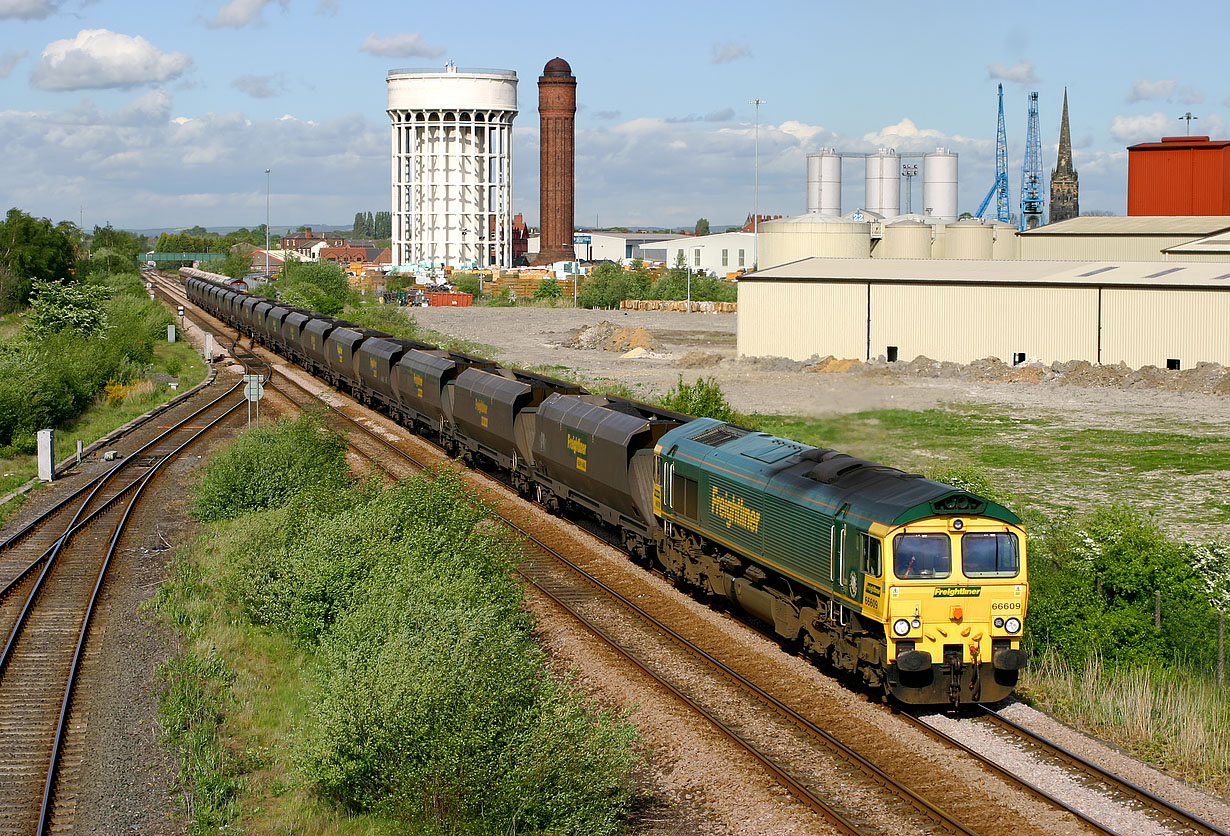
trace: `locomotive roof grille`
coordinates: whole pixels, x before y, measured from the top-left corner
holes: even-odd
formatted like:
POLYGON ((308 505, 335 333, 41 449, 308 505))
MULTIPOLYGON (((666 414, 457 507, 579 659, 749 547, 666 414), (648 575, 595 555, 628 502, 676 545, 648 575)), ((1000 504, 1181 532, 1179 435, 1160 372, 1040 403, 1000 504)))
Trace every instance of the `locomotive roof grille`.
POLYGON ((721 424, 703 430, 690 438, 694 441, 712 447, 717 447, 742 437, 750 433, 752 431, 729 424, 721 424))

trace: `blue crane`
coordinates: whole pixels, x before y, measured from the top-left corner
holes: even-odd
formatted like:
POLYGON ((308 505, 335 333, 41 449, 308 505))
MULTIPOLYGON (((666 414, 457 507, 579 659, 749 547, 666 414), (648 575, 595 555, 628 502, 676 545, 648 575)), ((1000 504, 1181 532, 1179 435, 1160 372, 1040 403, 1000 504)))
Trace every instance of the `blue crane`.
POLYGON ((997 205, 996 217, 999 221, 1010 222, 1010 206, 1008 176, 1007 144, 1003 103, 1003 86, 999 83, 998 88, 999 103, 998 108, 998 121, 996 147, 996 179, 977 210, 976 217, 982 218, 993 196, 995 196, 997 205))
POLYGON ((1029 94, 1029 116, 1024 166, 1022 171, 1021 210, 1018 231, 1036 228, 1041 224, 1044 209, 1043 188, 1043 176, 1040 154, 1040 135, 1038 101, 1038 94, 1035 90, 1029 94))

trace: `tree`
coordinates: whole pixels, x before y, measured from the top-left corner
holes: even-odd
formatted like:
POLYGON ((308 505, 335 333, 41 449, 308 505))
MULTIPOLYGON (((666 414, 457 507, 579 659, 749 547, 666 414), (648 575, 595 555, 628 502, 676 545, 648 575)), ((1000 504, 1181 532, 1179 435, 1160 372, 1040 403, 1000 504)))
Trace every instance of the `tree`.
POLYGON ((37 219, 13 207, 0 224, 0 314, 20 309, 27 303, 34 281, 68 281, 76 258, 75 241, 78 230, 66 222, 55 226, 48 218, 37 219))
POLYGON ((541 280, 532 297, 537 300, 544 300, 561 298, 563 294, 563 290, 558 281, 554 277, 549 277, 541 280))
POLYGON ((233 248, 227 254, 225 259, 221 262, 215 262, 211 268, 233 279, 241 279, 251 271, 251 256, 233 248))
POLYGON ((627 281, 625 273, 622 268, 612 262, 604 261, 595 267, 589 278, 582 284, 578 294, 578 305, 587 308, 617 308, 628 295, 627 281))
POLYGON ((451 277, 451 281, 457 288, 461 292, 471 293, 477 299, 483 295, 481 288, 481 282, 480 278, 477 274, 469 272, 454 272, 451 277))
POLYGON ((130 260, 132 269, 137 269, 137 259, 144 249, 146 244, 146 239, 142 236, 127 231, 115 229, 108 223, 105 227, 95 226, 91 237, 90 248, 91 254, 95 254, 102 250, 108 250, 130 260))
POLYGON ((695 229, 695 235, 698 236, 706 235, 710 234, 710 225, 707 219, 702 217, 696 222, 695 229))
POLYGON ((353 237, 358 238, 364 237, 365 220, 365 216, 363 212, 356 212, 352 228, 352 233, 353 237))

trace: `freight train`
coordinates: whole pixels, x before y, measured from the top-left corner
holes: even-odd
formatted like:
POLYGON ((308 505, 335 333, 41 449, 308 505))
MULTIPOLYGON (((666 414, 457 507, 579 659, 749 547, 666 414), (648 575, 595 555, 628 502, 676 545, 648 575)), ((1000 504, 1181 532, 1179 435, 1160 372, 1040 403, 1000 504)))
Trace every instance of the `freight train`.
POLYGON ((591 393, 575 384, 504 366, 487 359, 388 334, 230 289, 207 273, 185 267, 180 271, 193 304, 472 465, 496 475, 554 513, 586 518, 637 561, 657 568, 683 589, 737 606, 812 660, 824 660, 903 704, 954 705, 1001 700, 1012 692, 1025 659, 1021 639, 1028 598, 1025 533, 1020 518, 1003 506, 967 491, 859 458, 707 418, 696 418, 627 399, 591 393))

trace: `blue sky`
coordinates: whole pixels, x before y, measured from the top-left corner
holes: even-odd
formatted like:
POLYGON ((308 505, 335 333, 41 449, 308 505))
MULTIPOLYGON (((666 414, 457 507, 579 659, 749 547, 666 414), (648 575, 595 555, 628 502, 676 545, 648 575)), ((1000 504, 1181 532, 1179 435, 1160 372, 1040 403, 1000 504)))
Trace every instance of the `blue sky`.
MULTIPOLYGON (((356 211, 389 209, 386 73, 390 68, 458 66, 512 69, 519 75, 519 115, 514 125, 514 210, 537 222, 538 130, 536 80, 545 62, 558 54, 569 61, 578 80, 576 223, 580 225, 689 225, 702 215, 714 223, 739 223, 753 207, 754 108, 748 102, 759 97, 759 207, 763 213, 792 215, 805 210, 805 154, 822 147, 862 153, 885 145, 904 153, 946 147, 960 154, 960 210, 974 211, 993 180, 997 82, 1004 82, 1013 206, 1018 203, 1029 90, 1040 91, 1044 168, 1054 166, 1063 90, 1068 87, 1081 208, 1126 212, 1126 145, 1184 133, 1183 112, 1195 114, 1191 133, 1230 139, 1230 75, 1224 71, 1230 3, 1201 0, 1172 15, 1156 3, 842 3, 781 1, 770 4, 711 2, 348 2, 344 0, 183 0, 174 4, 91 0, 0 0, 0 212, 13 205, 39 216, 128 228, 260 224, 264 219, 268 167, 272 225, 349 224, 356 211)), ((850 212, 862 198, 862 166, 846 163, 844 209, 850 212)), ((921 204, 921 183, 914 183, 914 207, 921 204)))

